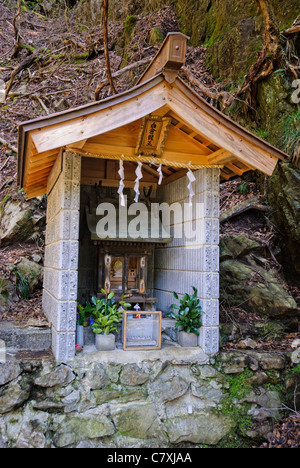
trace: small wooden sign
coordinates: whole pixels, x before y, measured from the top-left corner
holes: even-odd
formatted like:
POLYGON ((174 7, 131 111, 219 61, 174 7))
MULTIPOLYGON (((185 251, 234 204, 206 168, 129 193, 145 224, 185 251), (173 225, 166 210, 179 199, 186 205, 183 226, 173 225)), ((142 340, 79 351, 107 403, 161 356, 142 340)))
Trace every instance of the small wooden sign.
POLYGON ((164 145, 167 137, 168 130, 171 120, 170 118, 158 116, 148 116, 143 119, 140 132, 136 149, 135 154, 139 155, 143 155, 162 156, 163 152, 164 145))

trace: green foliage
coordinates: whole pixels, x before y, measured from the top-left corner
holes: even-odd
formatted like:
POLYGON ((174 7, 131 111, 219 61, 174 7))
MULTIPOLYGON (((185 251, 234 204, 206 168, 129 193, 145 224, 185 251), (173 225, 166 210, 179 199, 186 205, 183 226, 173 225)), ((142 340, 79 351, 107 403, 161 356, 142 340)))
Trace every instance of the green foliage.
POLYGON ((7 291, 7 282, 4 278, 0 278, 0 295, 6 295, 7 291))
POLYGON ((82 306, 77 300, 77 322, 76 320, 77 325, 82 326, 84 326, 88 324, 89 319, 91 315, 91 310, 90 312, 91 305, 88 301, 85 306, 82 306))
POLYGON ((129 307, 131 305, 123 301, 117 303, 114 298, 114 292, 111 292, 108 294, 103 290, 100 291, 106 296, 104 298, 98 299, 95 297, 92 298, 92 304, 88 307, 86 309, 87 312, 91 312, 93 319, 93 323, 90 325, 94 333, 99 334, 107 335, 114 331, 117 331, 116 325, 122 320, 123 312, 124 311, 123 307, 129 307))
POLYGON ((180 305, 173 305, 171 306, 174 310, 178 310, 178 314, 171 312, 167 315, 169 316, 177 321, 175 328, 182 327, 183 331, 189 333, 193 333, 199 336, 199 329, 202 325, 201 317, 203 312, 200 305, 200 301, 197 297, 198 292, 196 288, 192 287, 194 292, 191 296, 186 293, 180 301, 178 295, 175 291, 173 294, 175 299, 179 300, 180 305))
POLYGON ((137 22, 137 18, 135 16, 131 15, 126 18, 124 26, 124 31, 126 35, 130 36, 132 33, 135 26, 137 22))
POLYGON ((28 300, 30 296, 30 287, 29 280, 25 277, 23 276, 19 270, 15 269, 14 268, 15 280, 15 286, 17 293, 23 297, 24 299, 28 300))
POLYGON ((280 123, 282 127, 282 136, 279 141, 280 146, 282 146, 285 151, 292 156, 296 154, 299 148, 300 144, 300 112, 299 108, 296 112, 287 114, 281 119, 280 123))
POLYGON ((238 189, 240 194, 245 195, 249 194, 250 193, 250 189, 248 184, 245 182, 243 182, 243 183, 239 185, 238 189))
POLYGON ((0 204, 0 218, 4 215, 5 207, 9 200, 10 200, 11 197, 8 193, 3 199, 0 204))

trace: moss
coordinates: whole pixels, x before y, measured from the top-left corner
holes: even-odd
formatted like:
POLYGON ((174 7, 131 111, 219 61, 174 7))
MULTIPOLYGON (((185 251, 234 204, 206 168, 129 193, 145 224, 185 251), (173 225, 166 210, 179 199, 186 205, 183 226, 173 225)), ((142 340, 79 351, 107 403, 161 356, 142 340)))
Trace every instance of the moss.
POLYGON ((0 219, 4 214, 5 207, 10 199, 11 198, 9 194, 7 194, 3 199, 0 205, 0 219))
POLYGON ((124 25, 124 29, 123 42, 122 46, 124 49, 124 53, 122 62, 120 68, 123 68, 128 65, 128 63, 130 56, 129 48, 128 47, 131 41, 134 29, 136 25, 137 21, 137 20, 136 16, 132 16, 132 15, 127 17, 124 25))
MULTIPOLYGON (((253 423, 252 418, 248 416, 248 412, 250 405, 245 402, 238 403, 242 400, 254 389, 250 383, 250 379, 255 374, 247 368, 243 373, 236 375, 232 375, 226 376, 228 385, 229 387, 228 394, 221 404, 220 408, 220 412, 229 416, 236 422, 237 432, 242 435, 246 433, 251 428, 253 423)), ((222 443, 235 444, 237 436, 236 432, 232 432, 231 436, 226 438, 226 442, 222 443)))
POLYGON ((0 295, 5 296, 3 297, 7 297, 8 289, 7 281, 3 278, 0 278, 0 295))
POLYGON ((162 43, 164 38, 164 36, 162 32, 159 27, 155 27, 151 29, 150 34, 150 44, 154 45, 158 45, 162 43))

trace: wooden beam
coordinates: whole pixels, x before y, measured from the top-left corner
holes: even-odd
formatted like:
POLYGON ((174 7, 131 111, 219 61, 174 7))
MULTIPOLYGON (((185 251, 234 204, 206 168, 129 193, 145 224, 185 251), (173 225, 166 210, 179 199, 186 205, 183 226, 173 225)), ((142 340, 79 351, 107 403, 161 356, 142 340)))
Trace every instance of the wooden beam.
POLYGON ((24 187, 24 190, 27 196, 28 200, 41 196, 46 194, 47 188, 47 182, 43 182, 45 183, 39 185, 32 188, 24 187))
MULTIPOLYGON (((77 149, 77 152, 83 154, 88 153, 88 156, 92 157, 96 157, 101 155, 105 155, 107 159, 116 159, 116 155, 120 160, 123 154, 125 160, 132 157, 135 161, 137 157, 135 154, 135 148, 96 144, 92 143, 88 143, 81 149, 77 149)), ((172 166, 171 162, 180 163, 184 163, 188 164, 190 162, 195 165, 206 164, 210 164, 207 155, 196 154, 175 152, 171 151, 164 150, 162 158, 156 158, 148 157, 149 162, 164 159, 170 162, 170 167, 172 166)), ((73 147, 72 146, 68 146, 67 149, 72 151, 73 147)))
POLYGON ((227 151, 223 149, 221 149, 211 154, 208 158, 209 162, 212 163, 220 164, 224 164, 228 162, 232 161, 236 158, 232 155, 232 153, 227 151))
POLYGON ((167 36, 161 47, 147 69, 139 79, 137 84, 141 84, 156 75, 162 70, 166 71, 165 78, 166 76, 167 81, 172 82, 176 77, 180 68, 185 64, 187 42, 190 37, 178 32, 170 32, 167 36))
POLYGON ((62 169, 62 160, 63 162, 62 154, 62 150, 61 150, 53 166, 50 174, 49 175, 47 183, 47 195, 49 194, 56 183, 61 173, 62 169))
POLYGON ((213 152, 209 148, 198 141, 193 137, 197 135, 196 131, 189 134, 186 133, 181 129, 185 124, 181 122, 175 126, 171 127, 171 129, 174 129, 180 136, 188 138, 191 143, 203 154, 212 155, 213 152))
MULTIPOLYGON (((143 167, 143 171, 144 171, 152 175, 157 178, 159 178, 159 173, 158 175, 157 169, 153 169, 153 168, 146 164, 144 164, 143 167)), ((136 164, 132 162, 127 162, 127 164, 132 164, 136 169, 136 164)))
POLYGON ((233 154, 239 160, 247 165, 251 165, 268 175, 272 175, 277 163, 278 159, 270 153, 255 144, 229 126, 222 122, 221 118, 218 120, 209 113, 204 111, 193 101, 176 86, 173 86, 168 95, 168 104, 176 114, 180 115, 181 119, 192 129, 206 135, 208 139, 218 146, 233 154))
POLYGON ((242 169, 241 169, 234 164, 229 162, 224 165, 232 171, 241 176, 246 171, 242 169))
MULTIPOLYGON (((82 185, 92 185, 97 184, 100 182, 103 187, 113 187, 117 188, 119 187, 119 183, 120 181, 116 179, 103 179, 87 177, 83 177, 81 181, 82 185)), ((156 190, 158 186, 156 182, 150 181, 145 181, 141 180, 140 183, 140 188, 148 188, 152 187, 156 190)), ((135 184, 135 180, 124 180, 125 188, 134 188, 135 184)))
POLYGON ((40 152, 47 151, 65 146, 70 145, 79 140, 87 139, 110 131, 135 121, 165 106, 166 102, 166 93, 165 84, 160 83, 144 93, 124 101, 113 106, 96 112, 91 114, 58 123, 51 126, 38 129, 31 132, 33 141, 39 153, 40 152))
POLYGON ((187 169, 183 169, 183 170, 178 171, 167 177, 163 179, 162 183, 161 185, 163 186, 168 185, 168 184, 177 180, 187 175, 187 169))

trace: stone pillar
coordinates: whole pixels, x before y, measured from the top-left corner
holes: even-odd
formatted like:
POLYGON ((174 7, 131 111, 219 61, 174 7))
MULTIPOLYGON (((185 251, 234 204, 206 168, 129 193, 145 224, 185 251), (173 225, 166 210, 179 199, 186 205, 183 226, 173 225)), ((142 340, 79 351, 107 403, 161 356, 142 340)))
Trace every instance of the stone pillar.
MULTIPOLYGON (((201 301, 201 306, 204 312, 198 343, 206 354, 216 354, 219 349, 219 169, 215 168, 200 169, 194 173, 197 181, 192 184, 195 194, 190 216, 183 220, 184 234, 181 238, 174 238, 173 242, 165 247, 156 251, 155 258, 155 294, 159 300, 158 307, 165 312, 170 311, 170 305, 176 302, 171 292, 176 291, 181 299, 184 293, 192 294, 192 285, 198 289, 198 296, 201 301), (194 238, 189 234, 190 230, 196 232, 194 238)), ((170 204, 178 203, 183 208, 188 206, 188 179, 184 177, 162 188, 158 192, 161 196, 161 201, 170 204)), ((171 235, 176 235, 176 220, 171 222, 171 235)))
POLYGON ((52 326, 52 348, 55 358, 60 361, 74 358, 75 352, 75 342, 77 298, 79 234, 80 187, 81 171, 81 155, 65 152, 62 158, 62 170, 48 197, 45 258, 43 302, 43 308, 52 326))

